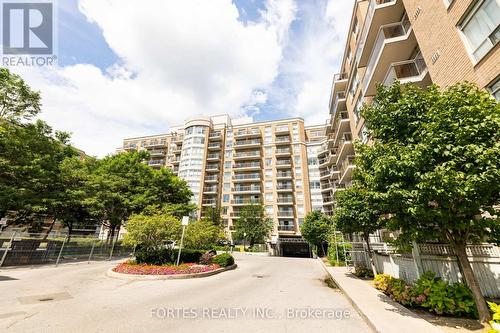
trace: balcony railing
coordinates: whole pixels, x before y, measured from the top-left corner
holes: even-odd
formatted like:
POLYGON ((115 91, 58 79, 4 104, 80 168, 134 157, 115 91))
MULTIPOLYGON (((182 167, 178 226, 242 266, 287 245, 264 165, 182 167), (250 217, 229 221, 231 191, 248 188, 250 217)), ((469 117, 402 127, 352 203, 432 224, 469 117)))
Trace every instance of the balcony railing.
POLYGON ((217 187, 215 186, 211 187, 204 187, 203 191, 206 192, 217 192, 217 187))
POLYGON ((261 177, 259 173, 254 173, 256 174, 237 174, 233 177, 237 180, 260 180, 261 177))
POLYGON ((204 199, 206 200, 202 200, 202 204, 207 205, 215 205, 217 204, 217 200, 215 199, 204 199))
POLYGON ((333 108, 332 115, 334 115, 338 112, 338 108, 340 100, 345 100, 346 96, 346 92, 345 91, 341 91, 336 93, 333 104, 333 108))
POLYGON ((209 134, 209 138, 217 138, 221 136, 221 132, 213 132, 209 134))
POLYGON ((277 190, 289 190, 293 189, 292 185, 287 183, 288 184, 277 184, 277 190))
POLYGON ((219 159, 221 155, 219 154, 208 154, 207 157, 207 159, 219 159))
POLYGON ((383 82, 385 86, 389 86, 396 80, 403 82, 408 79, 414 77, 418 77, 424 73, 427 69, 424 59, 420 58, 415 58, 415 59, 394 63, 390 67, 383 82))
POLYGON ((288 136, 284 136, 280 137, 276 137, 275 142, 278 143, 283 143, 290 142, 290 137, 288 136))
POLYGON ((341 175, 343 176, 348 168, 349 167, 354 165, 355 156, 351 155, 352 156, 348 156, 342 163, 340 170, 341 175))
POLYGON ((209 145, 208 143, 208 148, 213 149, 217 149, 221 148, 221 145, 218 143, 210 143, 209 145))
POLYGON ((281 149, 276 149, 276 154, 290 154, 291 152, 291 150, 289 149, 283 149, 279 148, 281 149))
POLYGON ((278 216, 283 217, 292 217, 294 216, 294 212, 292 211, 278 211, 277 214, 278 216))
POLYGON ((376 64, 378 61, 380 52, 381 52, 384 45, 387 40, 398 37, 405 36, 411 28, 410 22, 406 15, 405 15, 402 21, 390 24, 384 25, 379 30, 375 44, 371 54, 369 60, 364 76, 363 83, 363 94, 364 96, 371 80, 376 64))
POLYGON ((216 181, 218 180, 218 176, 216 175, 211 175, 209 176, 205 176, 205 181, 216 181))
POLYGON ((239 192, 254 191, 260 191, 260 186, 235 186, 234 189, 235 192, 239 192))
POLYGON ((236 158, 245 157, 260 157, 260 151, 255 151, 251 152, 241 152, 237 153, 234 155, 236 158))
POLYGON ((275 131, 276 133, 280 133, 289 132, 289 127, 287 126, 278 126, 280 127, 276 127, 275 131))
POLYGON ((217 170, 219 169, 219 165, 217 164, 208 164, 206 168, 206 170, 217 170))
POLYGON ((277 172, 276 177, 279 178, 285 178, 292 177, 292 173, 290 172, 277 172))
POLYGON ((234 199, 232 202, 232 204, 257 204, 261 203, 261 200, 259 199, 234 199))
POLYGON ((295 229, 296 228, 292 225, 278 225, 278 231, 294 231, 295 229))
POLYGON ((256 135, 260 135, 261 133, 259 129, 247 129, 245 130, 239 130, 234 133, 234 136, 241 136, 256 135))
POLYGON ((348 73, 338 73, 334 75, 334 82, 343 80, 347 80, 348 76, 348 73))
POLYGON ((333 197, 329 196, 325 197, 323 197, 323 203, 333 202, 333 197))
POLYGON ((253 145, 261 144, 261 141, 259 140, 237 140, 234 146, 236 147, 240 146, 253 145))
POLYGON ((291 165, 291 160, 277 160, 276 163, 278 165, 291 165))
POLYGON ((291 204, 293 204, 293 197, 278 197, 277 200, 278 203, 291 204))
POLYGON ((237 169, 242 168, 252 168, 259 167, 260 169, 261 165, 260 162, 249 162, 247 163, 235 163, 233 167, 233 168, 237 169))

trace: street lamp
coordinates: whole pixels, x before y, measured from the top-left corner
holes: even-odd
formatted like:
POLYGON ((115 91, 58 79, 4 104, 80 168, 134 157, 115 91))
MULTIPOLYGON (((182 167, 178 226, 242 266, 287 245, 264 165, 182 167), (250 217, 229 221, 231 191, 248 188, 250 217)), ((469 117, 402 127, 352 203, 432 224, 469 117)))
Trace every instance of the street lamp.
POLYGON ((245 244, 247 233, 245 232, 242 234, 244 235, 243 244, 243 248, 244 252, 246 252, 245 248, 246 244, 245 244))

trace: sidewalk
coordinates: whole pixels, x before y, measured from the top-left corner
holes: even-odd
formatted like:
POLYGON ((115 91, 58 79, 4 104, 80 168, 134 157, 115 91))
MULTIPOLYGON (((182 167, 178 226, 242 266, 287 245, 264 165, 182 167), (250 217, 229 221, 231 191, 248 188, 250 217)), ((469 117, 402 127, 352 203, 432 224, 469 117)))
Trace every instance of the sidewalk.
POLYGON ((412 312, 401 305, 393 301, 388 297, 377 290, 366 282, 349 273, 345 267, 328 267, 319 259, 325 270, 326 270, 354 307, 365 320, 370 327, 376 332, 383 333, 399 333, 403 331, 408 331, 418 333, 442 333, 441 330, 412 312))

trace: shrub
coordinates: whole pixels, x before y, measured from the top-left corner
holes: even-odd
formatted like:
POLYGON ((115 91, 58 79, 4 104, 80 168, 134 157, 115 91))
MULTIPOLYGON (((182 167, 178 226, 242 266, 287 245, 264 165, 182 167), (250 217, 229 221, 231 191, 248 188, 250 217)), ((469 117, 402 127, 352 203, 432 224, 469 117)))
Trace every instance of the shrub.
POLYGON ((170 249, 162 248, 160 249, 141 249, 136 251, 136 262, 139 264, 162 265, 172 263, 172 254, 170 249))
POLYGON ((440 315, 464 316, 477 317, 477 312, 471 291, 462 283, 455 283, 451 284, 437 277, 431 272, 425 272, 413 287, 409 285, 403 280, 398 279, 386 274, 377 275, 374 280, 375 287, 396 301, 404 305, 421 307, 440 315))
MULTIPOLYGON (((183 263, 195 263, 199 262, 201 257, 206 251, 202 250, 186 249, 183 248, 181 252, 180 262, 183 263)), ((178 249, 174 249, 172 252, 173 258, 172 262, 176 262, 178 253, 178 249)))
POLYGON ((373 274, 372 270, 367 268, 368 267, 357 265, 359 266, 355 266, 355 268, 354 275, 361 278, 373 278, 373 274))
POLYGON ((496 333, 500 332, 500 304, 497 304, 492 302, 488 302, 489 307, 492 313, 492 319, 490 322, 491 327, 492 325, 492 330, 491 330, 487 333, 496 333))
POLYGON ((212 261, 214 264, 218 264, 221 267, 226 267, 234 264, 234 260, 233 256, 227 253, 223 253, 215 256, 212 261))
MULTIPOLYGON (((332 243, 330 243, 327 251, 328 253, 328 259, 329 263, 333 266, 345 266, 346 259, 350 259, 350 255, 349 251, 353 248, 351 244, 346 244, 338 245, 338 261, 337 258, 337 247, 333 241, 332 243)), ((372 276, 373 278, 373 273, 372 276)))

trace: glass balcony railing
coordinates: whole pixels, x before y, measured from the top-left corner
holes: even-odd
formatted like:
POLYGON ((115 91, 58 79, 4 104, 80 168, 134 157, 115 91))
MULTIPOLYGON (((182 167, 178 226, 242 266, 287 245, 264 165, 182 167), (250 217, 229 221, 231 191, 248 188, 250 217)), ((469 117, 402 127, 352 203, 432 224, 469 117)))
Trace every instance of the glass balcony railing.
POLYGON ((235 163, 233 167, 233 168, 237 169, 244 168, 253 168, 257 167, 260 168, 261 166, 260 162, 249 162, 247 163, 235 163))
POLYGON ((278 197, 277 200, 278 203, 291 204, 293 204, 293 197, 278 197))
POLYGON ((235 186, 234 191, 237 192, 254 191, 260 191, 260 186, 235 186))
POLYGON ((383 82, 384 85, 387 86, 391 85, 396 79, 403 83, 409 79, 421 76, 427 69, 425 61, 420 57, 415 59, 394 63, 393 63, 389 69, 383 82))
POLYGON ((244 130, 239 130, 234 133, 235 136, 241 136, 256 135, 260 135, 261 133, 259 129, 246 129, 244 130))
POLYGON ((280 225, 282 224, 278 225, 278 231, 294 231, 295 229, 296 228, 292 225, 280 225))
POLYGON ((261 141, 259 140, 239 140, 235 142, 235 146, 241 146, 252 145, 261 144, 261 141))
POLYGON ((254 151, 250 152, 243 152, 237 153, 234 155, 236 158, 243 157, 260 157, 260 151, 254 151))
POLYGON ((281 166, 282 165, 291 165, 291 160, 278 160, 277 159, 276 164, 281 166))
POLYGON ((206 192, 217 192, 217 187, 215 186, 211 187, 204 187, 203 191, 206 192))
POLYGON ((292 177, 292 173, 290 172, 277 172, 276 176, 279 178, 281 178, 292 177))
POLYGON ((205 181, 216 181, 218 180, 218 176, 216 175, 212 175, 210 176, 205 176, 205 181))
POLYGON ((277 143, 290 142, 290 137, 288 136, 283 136, 279 137, 276 137, 276 138, 275 142, 277 143))
POLYGON ((277 190, 289 190, 293 189, 292 185, 288 183, 284 184, 277 184, 277 190))
POLYGON ((237 180, 260 180, 261 177, 260 174, 256 173, 254 174, 237 174, 233 177, 237 180))
POLYGON ((393 38, 401 37, 406 35, 409 31, 411 27, 410 21, 405 14, 403 21, 385 25, 381 27, 377 36, 374 47, 371 53, 367 67, 364 75, 363 84, 363 95, 365 95, 367 89, 372 78, 376 65, 378 62, 380 54, 386 42, 393 38))
POLYGON ((343 80, 347 80, 348 76, 348 73, 338 73, 334 75, 334 82, 343 80))
POLYGON ((294 216, 294 212, 292 211, 278 211, 277 214, 278 216, 285 217, 292 217, 294 216))
POLYGON ((220 158, 220 154, 208 154, 207 157, 209 159, 218 159, 220 158))

